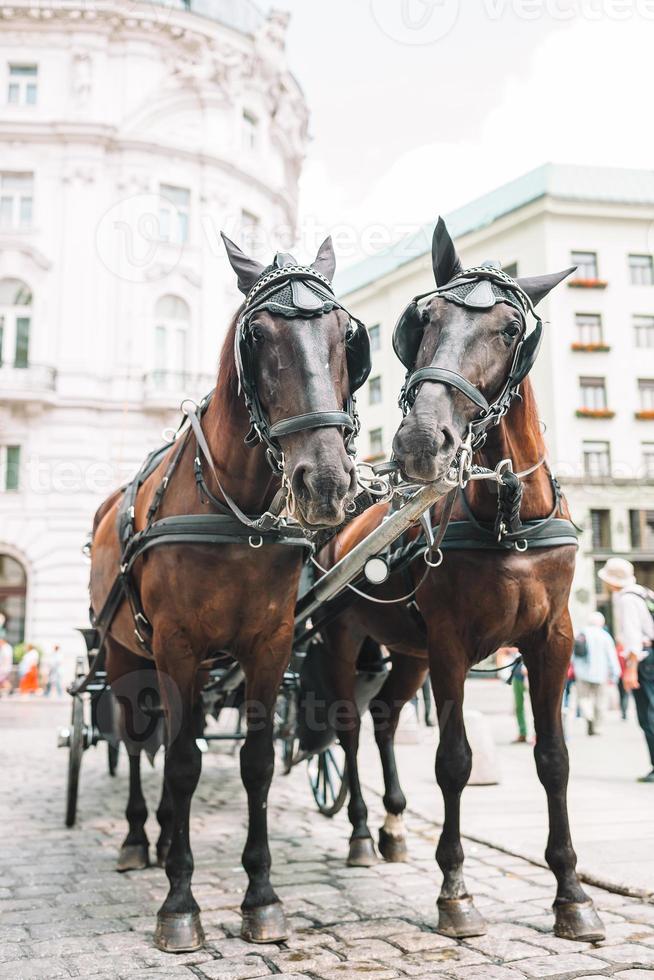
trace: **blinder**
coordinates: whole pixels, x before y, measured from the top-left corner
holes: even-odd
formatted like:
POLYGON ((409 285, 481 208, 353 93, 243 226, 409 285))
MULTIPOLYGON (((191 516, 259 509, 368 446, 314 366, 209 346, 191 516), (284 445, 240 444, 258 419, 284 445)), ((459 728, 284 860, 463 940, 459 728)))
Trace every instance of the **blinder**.
POLYGON ((459 390, 481 409, 481 414, 472 424, 473 435, 479 447, 485 437, 486 430, 501 419, 508 409, 520 385, 532 368, 542 343, 543 326, 529 298, 517 281, 490 264, 458 272, 452 281, 427 293, 415 297, 401 314, 393 333, 393 349, 407 370, 407 377, 400 396, 400 406, 405 414, 410 410, 418 386, 426 380, 443 383, 459 390), (510 373, 500 393, 491 405, 480 391, 461 375, 435 366, 430 366, 412 371, 424 334, 425 324, 420 304, 423 300, 438 295, 448 301, 478 311, 492 308, 497 302, 504 302, 515 308, 520 315, 524 330, 516 349, 510 373), (526 334, 527 316, 530 312, 537 322, 531 333, 526 334))
POLYGON ((280 470, 283 465, 283 453, 278 441, 280 437, 313 428, 338 427, 344 429, 346 450, 353 454, 352 441, 360 427, 353 393, 366 381, 371 369, 370 342, 365 325, 350 314, 335 297, 330 281, 314 268, 296 264, 291 255, 277 255, 272 266, 265 270, 248 294, 236 328, 234 354, 240 388, 243 392, 250 417, 251 429, 246 440, 249 445, 259 440, 266 445, 271 463, 280 470), (309 412, 270 423, 265 414, 256 390, 254 354, 251 327, 256 314, 263 310, 288 319, 318 317, 337 309, 345 310, 350 318, 350 327, 346 341, 346 351, 349 382, 349 394, 342 411, 309 412))

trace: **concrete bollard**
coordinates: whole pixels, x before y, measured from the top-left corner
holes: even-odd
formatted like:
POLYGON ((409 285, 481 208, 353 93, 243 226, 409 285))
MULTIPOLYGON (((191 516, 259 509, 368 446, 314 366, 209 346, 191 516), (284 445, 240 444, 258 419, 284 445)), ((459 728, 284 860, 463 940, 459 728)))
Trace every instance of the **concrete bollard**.
POLYGON ((472 710, 464 710, 464 719, 468 740, 472 750, 472 770, 468 785, 494 785, 500 783, 499 760, 489 721, 481 712, 472 710))

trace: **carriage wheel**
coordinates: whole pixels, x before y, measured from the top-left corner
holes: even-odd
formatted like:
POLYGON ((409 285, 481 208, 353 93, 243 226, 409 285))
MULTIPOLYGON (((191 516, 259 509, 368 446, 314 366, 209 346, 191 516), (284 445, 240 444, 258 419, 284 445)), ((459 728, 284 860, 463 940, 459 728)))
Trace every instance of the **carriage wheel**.
POLYGON ((82 757, 85 746, 85 732, 83 702, 81 697, 73 696, 71 725, 69 732, 69 755, 66 814, 65 823, 68 828, 75 825, 77 807, 79 775, 82 757))
POLYGON ((111 777, 115 776, 119 757, 119 744, 114 745, 110 742, 107 743, 108 749, 108 770, 111 777))
POLYGON ((337 814, 342 808, 347 798, 349 790, 344 754, 340 746, 335 745, 312 757, 308 761, 308 772, 309 780, 314 799, 320 812, 326 816, 331 817, 337 814))

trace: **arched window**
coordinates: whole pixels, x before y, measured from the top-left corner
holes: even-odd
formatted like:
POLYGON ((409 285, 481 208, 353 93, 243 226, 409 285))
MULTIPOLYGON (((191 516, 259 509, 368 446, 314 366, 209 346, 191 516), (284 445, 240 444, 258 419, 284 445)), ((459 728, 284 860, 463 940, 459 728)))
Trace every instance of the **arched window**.
POLYGON ((25 621, 26 590, 27 578, 25 570, 19 561, 9 555, 0 552, 0 636, 4 636, 13 645, 24 641, 25 621))
POLYGON ((189 305, 182 298, 172 295, 165 295, 158 300, 155 311, 154 358, 154 379, 157 387, 178 388, 184 384, 187 372, 189 332, 191 318, 189 305))
POLYGON ((17 368, 26 368, 29 364, 29 351, 32 310, 32 292, 25 282, 12 278, 0 279, 0 366, 9 364, 17 368))

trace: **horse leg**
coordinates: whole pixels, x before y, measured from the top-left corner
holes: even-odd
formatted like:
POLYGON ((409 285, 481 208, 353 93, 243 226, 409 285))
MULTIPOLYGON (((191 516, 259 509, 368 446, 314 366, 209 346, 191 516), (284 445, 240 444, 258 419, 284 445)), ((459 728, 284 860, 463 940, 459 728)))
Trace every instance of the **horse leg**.
POLYGON ((437 931, 447 936, 461 939, 486 934, 486 924, 467 891, 463 875, 464 856, 460 836, 460 804, 461 794, 469 778, 472 765, 472 754, 466 735, 463 716, 463 691, 468 662, 465 649, 453 636, 444 631, 436 644, 430 643, 430 670, 439 720, 440 738, 436 756, 436 777, 444 800, 444 822, 436 852, 436 858, 443 874, 443 881, 437 904, 439 915, 437 931))
POLYGON ((116 867, 117 871, 122 872, 146 869, 149 865, 149 843, 145 828, 148 813, 146 803, 142 792, 140 766, 141 758, 141 751, 132 751, 129 756, 129 795, 125 813, 128 823, 128 832, 121 847, 116 867))
MULTIPOLYGON (((355 702, 356 664, 362 645, 361 639, 352 633, 345 622, 337 621, 328 628, 328 645, 332 655, 329 662, 331 671, 329 695, 332 705, 338 738, 345 755, 345 768, 348 782, 349 796, 347 812, 352 829, 348 850, 347 865, 354 867, 372 867, 379 861, 368 825, 368 810, 362 792, 358 768, 358 753, 360 733, 360 718, 355 702), (336 707, 341 705, 346 709, 343 714, 335 711, 336 707)), ((373 655, 379 649, 373 645, 373 655)))
POLYGON ((162 790, 159 804, 156 813, 157 820, 160 827, 160 833, 156 844, 157 866, 161 868, 165 868, 167 859, 171 844, 173 832, 174 820, 174 808, 167 781, 164 777, 162 781, 162 790))
POLYGON ((240 755, 241 778, 248 796, 248 833, 242 856, 242 864, 248 876, 249 883, 242 905, 242 938, 248 942, 261 943, 283 941, 289 934, 282 905, 270 882, 271 858, 268 841, 267 801, 274 768, 273 724, 274 708, 287 657, 281 658, 266 643, 261 656, 254 656, 244 667, 246 678, 246 715, 247 731, 240 755))
POLYGON ((383 801, 387 817, 379 831, 379 851, 387 862, 402 862, 408 860, 408 855, 403 817, 406 806, 406 800, 400 784, 394 749, 394 739, 401 712, 405 705, 421 687, 427 673, 427 668, 419 659, 392 653, 392 669, 379 694, 371 704, 370 711, 373 718, 375 737, 382 765, 385 791, 383 801))
POLYGON ((557 880, 557 891, 554 906, 556 935, 565 939, 593 942, 605 938, 605 930, 590 898, 583 890, 576 871, 576 855, 572 845, 567 805, 567 789, 569 773, 568 753, 563 732, 561 704, 574 637, 567 609, 563 617, 549 628, 547 635, 535 637, 520 646, 528 671, 536 737, 534 753, 538 775, 548 797, 549 833, 545 857, 557 880))
POLYGON ((196 664, 188 649, 175 651, 180 655, 176 658, 170 653, 168 659, 156 644, 155 650, 161 690, 166 711, 167 728, 169 745, 166 752, 164 775, 173 811, 172 837, 166 863, 166 872, 170 885, 168 894, 158 914, 154 941, 157 948, 167 952, 189 952, 199 950, 205 942, 200 917, 200 911, 191 891, 191 880, 194 866, 190 843, 189 826, 191 801, 201 773, 201 753, 195 742, 203 706, 196 690, 196 664))

